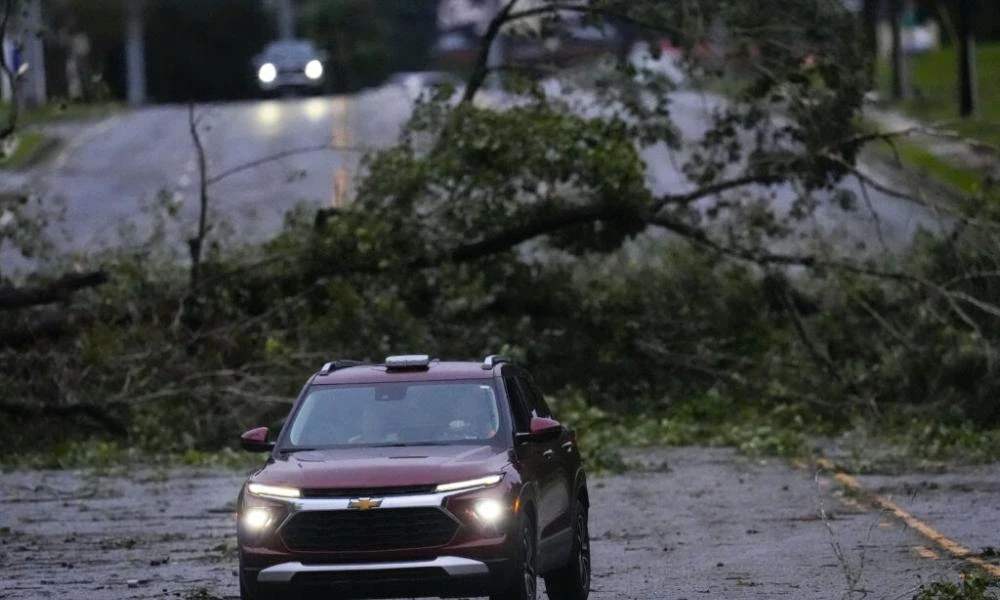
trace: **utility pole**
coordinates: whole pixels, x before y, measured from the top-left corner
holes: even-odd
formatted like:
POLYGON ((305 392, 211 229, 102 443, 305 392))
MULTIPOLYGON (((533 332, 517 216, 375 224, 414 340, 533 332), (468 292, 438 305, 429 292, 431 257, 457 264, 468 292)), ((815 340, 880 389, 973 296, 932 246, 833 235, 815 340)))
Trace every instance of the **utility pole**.
POLYGON ((897 101, 907 99, 907 89, 905 59, 902 36, 902 0, 889 0, 889 14, 891 29, 891 95, 892 99, 897 101))
POLYGON ((878 29, 878 23, 880 3, 879 0, 863 0, 861 15, 862 17, 862 30, 864 39, 865 49, 872 66, 869 71, 867 84, 870 88, 874 89, 876 82, 875 66, 879 58, 878 29))
POLYGON ((127 4, 126 45, 126 59, 127 93, 129 104, 134 107, 139 107, 146 103, 146 89, 144 23, 143 11, 146 0, 125 0, 127 4))
POLYGON ((959 115, 964 118, 972 116, 976 109, 975 47, 975 37, 973 27, 975 0, 959 0, 958 7, 958 43, 959 75, 958 81, 959 89, 959 115))
POLYGON ((295 13, 292 0, 274 0, 274 6, 277 18, 278 33, 279 39, 286 40, 295 38, 295 13))
MULTIPOLYGON (((487 62, 487 67, 490 71, 490 89, 495 92, 501 92, 503 88, 503 84, 500 70, 503 65, 503 57, 502 32, 498 32, 490 47, 487 62)), ((483 33, 487 30, 492 19, 496 16, 500 14, 508 0, 494 0, 494 10, 489 14, 483 27, 483 33)))
POLYGON ((26 0, 23 6, 23 18, 20 29, 20 36, 23 42, 23 55, 22 62, 27 64, 27 70, 23 82, 19 85, 21 98, 24 108, 33 108, 43 105, 47 102, 47 93, 44 46, 42 38, 43 26, 41 0, 26 0))
MULTIPOLYGON (((13 59, 14 55, 14 45, 8 38, 0 39, 0 52, 3 52, 9 66, 14 72, 18 69, 19 65, 15 64, 13 59)), ((13 101, 13 88, 10 81, 5 74, 0 74, 0 101, 13 101)))

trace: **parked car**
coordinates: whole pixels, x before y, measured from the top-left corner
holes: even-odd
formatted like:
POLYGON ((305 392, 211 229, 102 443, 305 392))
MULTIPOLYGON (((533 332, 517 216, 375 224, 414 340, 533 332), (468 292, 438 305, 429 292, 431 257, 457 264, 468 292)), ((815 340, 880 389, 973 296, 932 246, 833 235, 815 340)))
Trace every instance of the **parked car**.
POLYGON ((276 41, 267 45, 261 53, 254 57, 253 62, 259 87, 262 91, 269 92, 279 90, 297 89, 311 91, 322 91, 326 84, 325 62, 329 59, 327 53, 319 49, 309 40, 296 39, 276 41))
POLYGON ((544 578, 550 600, 584 600, 588 597, 591 571, 588 525, 589 492, 574 431, 556 421, 529 372, 500 356, 489 356, 482 362, 444 362, 424 356, 389 356, 382 364, 362 364, 351 361, 329 362, 307 381, 274 442, 263 427, 245 432, 241 439, 245 450, 271 453, 264 466, 249 476, 238 496, 239 581, 242 600, 297 597, 330 598, 489 596, 492 600, 535 600, 540 576, 544 578))

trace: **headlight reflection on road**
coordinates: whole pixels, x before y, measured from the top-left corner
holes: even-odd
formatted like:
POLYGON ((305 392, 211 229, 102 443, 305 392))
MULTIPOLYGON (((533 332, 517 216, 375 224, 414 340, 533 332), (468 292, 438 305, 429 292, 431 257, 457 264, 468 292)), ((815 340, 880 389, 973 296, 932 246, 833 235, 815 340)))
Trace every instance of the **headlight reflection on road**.
POLYGON ((256 121, 261 125, 268 128, 275 126, 279 122, 281 115, 280 107, 276 101, 268 101, 258 104, 255 114, 256 121))
POLYGON ((309 98, 304 104, 304 111, 308 119, 312 122, 323 120, 328 114, 330 110, 330 104, 329 100, 322 98, 309 98))

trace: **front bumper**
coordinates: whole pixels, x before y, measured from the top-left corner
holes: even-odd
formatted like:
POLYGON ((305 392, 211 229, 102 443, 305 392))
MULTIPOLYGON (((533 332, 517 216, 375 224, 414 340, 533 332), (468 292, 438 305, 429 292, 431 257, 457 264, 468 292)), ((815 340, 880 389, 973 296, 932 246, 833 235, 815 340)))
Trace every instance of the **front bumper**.
POLYGON ((303 73, 283 73, 278 74, 276 78, 270 82, 263 82, 258 77, 257 82, 259 87, 265 91, 272 91, 277 89, 290 88, 319 88, 323 86, 325 80, 325 76, 317 79, 310 79, 303 73))
POLYGON ((502 588, 510 575, 510 560, 483 561, 453 556, 442 556, 431 560, 333 564, 304 564, 300 562, 284 562, 259 570, 245 568, 242 574, 245 584, 255 595, 276 596, 284 598, 307 597, 330 594, 342 598, 387 598, 432 596, 445 597, 460 597, 489 595, 502 588))
POLYGON ((300 562, 287 562, 263 569, 257 574, 257 581, 261 583, 290 583, 297 575, 314 574, 380 572, 391 577, 402 573, 433 574, 440 572, 450 577, 488 575, 490 571, 484 562, 459 557, 443 556, 430 561, 411 561, 403 562, 326 565, 305 565, 300 562), (424 573, 414 573, 420 571, 424 573))

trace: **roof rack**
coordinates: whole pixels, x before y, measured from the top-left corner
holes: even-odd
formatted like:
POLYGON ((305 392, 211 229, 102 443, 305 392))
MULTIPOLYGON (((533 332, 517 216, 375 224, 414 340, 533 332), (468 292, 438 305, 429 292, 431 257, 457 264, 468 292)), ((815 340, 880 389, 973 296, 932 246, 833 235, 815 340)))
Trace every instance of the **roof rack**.
POLYGON ((509 358, 501 355, 488 355, 484 360, 482 364, 482 370, 490 370, 500 363, 510 362, 509 358))
POLYGON ((429 355, 396 355, 385 358, 385 365, 388 370, 413 369, 427 369, 433 361, 429 355))
POLYGON ((349 367, 356 366, 363 364, 361 361, 353 360, 336 360, 325 363, 319 371, 319 375, 324 376, 328 375, 332 372, 341 369, 349 367))

